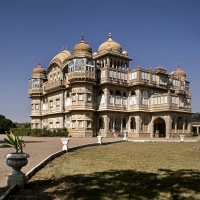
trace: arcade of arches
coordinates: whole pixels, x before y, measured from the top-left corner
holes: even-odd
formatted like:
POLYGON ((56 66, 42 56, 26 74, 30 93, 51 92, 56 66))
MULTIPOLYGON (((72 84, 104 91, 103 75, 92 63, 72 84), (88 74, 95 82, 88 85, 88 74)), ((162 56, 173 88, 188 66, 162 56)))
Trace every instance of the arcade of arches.
POLYGON ((110 113, 112 114, 108 114, 100 115, 98 121, 97 128, 102 134, 107 133, 107 136, 111 136, 114 134, 112 133, 123 134, 123 130, 127 130, 128 136, 131 137, 149 138, 158 137, 162 138, 177 137, 181 134, 190 134, 191 132, 191 127, 187 120, 189 120, 187 116, 185 117, 165 115, 161 117, 157 116, 151 116, 147 114, 137 114, 133 116, 125 116, 124 114, 116 113, 110 113))

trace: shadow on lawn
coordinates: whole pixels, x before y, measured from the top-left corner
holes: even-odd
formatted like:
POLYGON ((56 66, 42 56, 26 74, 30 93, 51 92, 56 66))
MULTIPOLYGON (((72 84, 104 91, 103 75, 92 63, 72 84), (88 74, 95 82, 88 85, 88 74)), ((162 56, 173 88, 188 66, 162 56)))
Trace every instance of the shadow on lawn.
MULTIPOLYGON (((140 172, 131 170, 113 171, 100 172, 86 175, 78 174, 80 175, 69 176, 59 179, 53 178, 46 180, 39 180, 29 183, 26 188, 19 190, 16 195, 15 200, 18 195, 23 194, 25 198, 26 196, 31 195, 38 194, 37 198, 41 195, 41 199, 55 199, 55 196, 64 198, 65 199, 102 199, 106 198, 111 199, 136 199, 140 200, 147 199, 159 199, 159 197, 162 199, 187 199, 189 198, 182 195, 190 193, 189 199, 197 199, 193 194, 198 194, 200 186, 200 180, 199 182, 200 173, 199 171, 187 170, 183 170, 173 171, 164 169, 160 169, 158 173, 152 173, 140 172), (169 194, 168 198, 162 198, 159 193, 167 193, 169 194)), ((200 193, 198 197, 200 198, 200 193)))

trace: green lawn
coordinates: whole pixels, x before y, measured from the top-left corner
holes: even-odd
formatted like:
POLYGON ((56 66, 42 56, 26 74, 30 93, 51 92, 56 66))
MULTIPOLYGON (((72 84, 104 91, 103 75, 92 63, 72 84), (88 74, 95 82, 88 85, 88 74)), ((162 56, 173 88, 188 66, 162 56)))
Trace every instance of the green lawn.
POLYGON ((27 199, 31 195, 37 199, 85 199, 137 199, 141 200, 160 199, 200 199, 200 152, 192 147, 199 145, 200 143, 177 143, 147 142, 143 143, 123 142, 121 143, 91 147, 70 152, 52 161, 43 169, 33 177, 27 187, 18 191, 14 196, 16 200, 23 194, 27 199))

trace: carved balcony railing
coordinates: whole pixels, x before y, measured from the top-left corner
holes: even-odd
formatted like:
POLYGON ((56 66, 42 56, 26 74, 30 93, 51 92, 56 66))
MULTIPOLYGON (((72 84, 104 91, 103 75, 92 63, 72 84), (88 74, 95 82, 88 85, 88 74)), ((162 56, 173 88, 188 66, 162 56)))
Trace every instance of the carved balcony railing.
POLYGON ((30 96, 35 95, 39 95, 43 94, 43 89, 41 88, 32 88, 34 89, 29 89, 29 94, 30 96))
POLYGON ((47 92, 59 89, 67 87, 66 86, 66 82, 67 84, 66 80, 58 80, 60 81, 56 81, 51 83, 46 84, 44 87, 45 92, 47 92))
POLYGON ((69 73, 68 77, 68 81, 70 82, 77 81, 94 81, 96 80, 96 76, 95 72, 83 71, 75 71, 70 73, 69 73))

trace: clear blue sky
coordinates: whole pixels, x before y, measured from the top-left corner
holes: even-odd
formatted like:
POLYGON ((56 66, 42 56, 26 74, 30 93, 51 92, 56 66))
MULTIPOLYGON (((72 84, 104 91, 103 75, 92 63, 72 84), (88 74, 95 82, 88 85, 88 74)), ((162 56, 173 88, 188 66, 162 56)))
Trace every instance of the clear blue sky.
POLYGON ((200 0, 84 0, 0 0, 0 113, 15 122, 30 122, 30 116, 31 111, 30 100, 28 97, 28 80, 32 75, 32 70, 37 66, 39 59, 46 70, 50 61, 62 48, 67 46, 71 50, 80 41, 82 32, 84 34, 85 40, 92 47, 93 51, 97 51, 100 44, 107 40, 109 31, 111 32, 114 40, 120 44, 129 54, 134 60, 129 64, 132 69, 139 65, 143 68, 147 68, 151 67, 153 71, 158 64, 164 66, 169 74, 177 68, 179 62, 181 67, 187 74, 187 78, 190 82, 190 89, 192 96, 192 112, 200 112, 200 49, 200 0))

